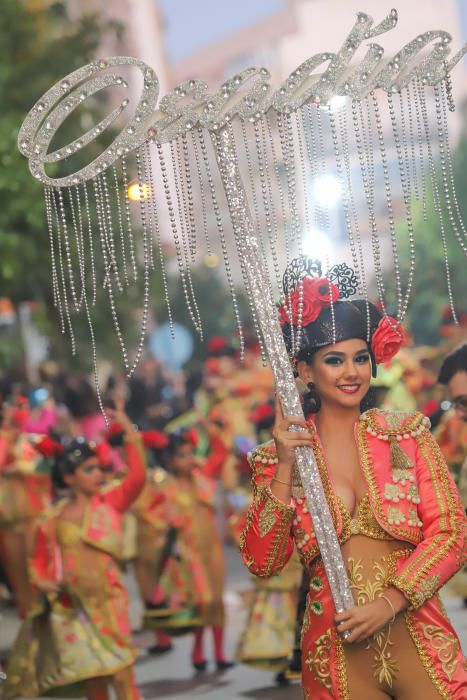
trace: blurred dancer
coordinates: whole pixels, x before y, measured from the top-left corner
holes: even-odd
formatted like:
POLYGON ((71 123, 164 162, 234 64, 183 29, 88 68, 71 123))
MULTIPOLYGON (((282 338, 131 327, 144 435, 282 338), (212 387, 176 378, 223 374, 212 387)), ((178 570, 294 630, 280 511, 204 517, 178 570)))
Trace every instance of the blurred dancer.
POLYGON ((24 424, 31 421, 27 399, 18 396, 15 406, 3 405, 3 424, 0 433, 0 558, 13 591, 20 616, 25 616, 31 603, 32 593, 27 566, 27 551, 35 521, 51 503, 51 484, 49 464, 38 448, 39 439, 33 440, 31 435, 24 431, 24 424))
MULTIPOLYGON (((204 671, 207 666, 204 650, 204 633, 206 627, 210 627, 213 635, 215 660, 218 671, 231 668, 232 663, 226 659, 224 652, 224 636, 225 614, 223 599, 225 580, 225 562, 221 539, 218 530, 215 507, 215 482, 202 471, 210 472, 209 459, 201 463, 195 455, 197 436, 194 430, 182 430, 168 435, 168 446, 160 452, 160 461, 171 476, 159 487, 164 500, 167 516, 172 526, 170 534, 169 550, 165 554, 166 564, 160 580, 166 599, 174 602, 174 594, 178 594, 178 602, 183 601, 181 613, 172 615, 170 619, 161 620, 160 626, 165 629, 173 629, 174 625, 191 632, 196 627, 192 658, 193 667, 198 671, 204 671), (196 607, 197 618, 186 614, 191 602, 196 607)), ((213 461, 217 460, 216 450, 210 455, 213 461)))
POLYGON ((102 493, 103 483, 101 453, 108 459, 108 451, 82 439, 74 440, 61 456, 57 445, 57 475, 70 492, 70 497, 58 503, 41 522, 37 528, 30 564, 31 575, 38 594, 36 605, 22 626, 8 661, 5 697, 37 697, 58 689, 65 693, 73 692, 70 686, 83 685, 81 693, 93 700, 107 700, 110 684, 114 689, 118 700, 135 700, 140 697, 134 681, 133 668, 136 652, 132 644, 128 615, 128 596, 121 579, 118 557, 122 547, 121 519, 143 488, 145 477, 141 443, 129 420, 122 411, 108 411, 124 429, 129 473, 118 486, 102 493))

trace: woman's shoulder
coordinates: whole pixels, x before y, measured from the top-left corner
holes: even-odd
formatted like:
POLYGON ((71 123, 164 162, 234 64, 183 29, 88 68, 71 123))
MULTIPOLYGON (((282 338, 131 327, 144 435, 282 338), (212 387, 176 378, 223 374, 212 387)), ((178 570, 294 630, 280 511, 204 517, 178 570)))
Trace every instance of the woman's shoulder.
POLYGON ((388 439, 392 436, 408 439, 412 437, 415 438, 425 430, 430 429, 430 419, 418 411, 399 411, 387 409, 371 409, 360 415, 360 424, 369 434, 382 439, 388 439))
POLYGON ((247 457, 251 467, 254 468, 256 463, 269 464, 277 464, 278 461, 277 456, 276 448, 274 440, 271 440, 256 446, 252 451, 247 454, 247 457))

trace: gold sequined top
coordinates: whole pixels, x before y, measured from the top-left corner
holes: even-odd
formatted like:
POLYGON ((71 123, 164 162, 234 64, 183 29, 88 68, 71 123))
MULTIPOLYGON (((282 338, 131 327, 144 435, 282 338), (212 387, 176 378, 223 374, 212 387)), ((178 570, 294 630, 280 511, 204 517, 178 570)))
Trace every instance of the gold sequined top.
POLYGON ((82 539, 82 531, 80 526, 68 520, 57 519, 56 528, 58 542, 65 547, 74 545, 82 539))
POLYGON ((384 530, 377 521, 372 509, 369 495, 367 492, 359 502, 354 517, 352 517, 346 505, 340 497, 337 498, 342 515, 344 527, 341 541, 347 541, 352 535, 363 535, 375 540, 391 540, 394 538, 384 530))

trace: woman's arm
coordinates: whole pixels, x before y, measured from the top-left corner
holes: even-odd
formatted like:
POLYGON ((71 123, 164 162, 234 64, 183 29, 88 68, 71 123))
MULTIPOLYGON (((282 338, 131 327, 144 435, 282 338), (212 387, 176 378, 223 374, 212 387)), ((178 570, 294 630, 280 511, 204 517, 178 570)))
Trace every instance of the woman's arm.
POLYGON ((417 458, 416 463, 417 481, 420 498, 418 509, 419 516, 422 522, 423 539, 408 556, 397 561, 389 583, 402 591, 414 609, 419 607, 428 599, 452 576, 462 567, 466 557, 466 523, 465 512, 455 485, 438 445, 429 431, 425 429, 417 438, 417 458))
POLYGON ((106 493, 103 498, 106 502, 110 504, 118 511, 123 512, 127 510, 140 494, 143 489, 146 478, 146 466, 144 445, 139 434, 133 427, 128 417, 123 410, 123 406, 120 406, 117 410, 107 409, 113 421, 121 426, 124 432, 124 438, 126 449, 127 474, 120 484, 106 493))
POLYGON ((254 452, 250 461, 253 472, 252 480, 254 493, 254 498, 247 514, 246 524, 240 539, 240 546, 243 560, 251 572, 258 576, 267 577, 279 573, 287 562, 293 552, 292 523, 295 513, 295 508, 291 500, 292 472, 295 461, 295 447, 302 445, 312 446, 312 439, 305 421, 296 418, 284 417, 279 399, 276 396, 276 420, 273 433, 276 450, 260 448, 254 452), (306 428, 306 432, 294 432, 289 429, 294 425, 306 428))

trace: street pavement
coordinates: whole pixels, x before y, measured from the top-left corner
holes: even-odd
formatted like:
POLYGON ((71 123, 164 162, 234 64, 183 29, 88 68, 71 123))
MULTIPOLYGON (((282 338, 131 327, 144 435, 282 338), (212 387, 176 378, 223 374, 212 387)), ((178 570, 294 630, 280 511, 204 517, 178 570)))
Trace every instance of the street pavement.
MULTIPOLYGON (((239 665, 223 673, 215 673, 210 635, 206 634, 206 656, 211 663, 206 673, 195 675, 190 663, 191 636, 174 640, 174 651, 161 657, 149 656, 144 649, 153 643, 152 634, 145 632, 135 633, 135 642, 141 652, 136 664, 137 681, 143 696, 148 700, 154 699, 181 700, 188 698, 196 700, 232 700, 236 698, 254 700, 297 700, 303 697, 298 684, 281 689, 274 684, 274 674, 239 665)), ((231 659, 234 654, 237 641, 245 623, 246 614, 240 594, 251 587, 248 574, 235 547, 228 547, 226 551, 228 568, 228 583, 225 599, 228 617, 226 650, 231 659)), ((461 600, 448 596, 448 590, 444 601, 461 641, 464 651, 467 652, 467 608, 463 608, 461 600)), ((4 610, 0 623, 0 645, 2 658, 14 638, 18 625, 15 614, 9 610, 4 610)), ((125 578, 131 594, 131 617, 134 629, 139 626, 141 610, 133 578, 130 574, 125 578)))

